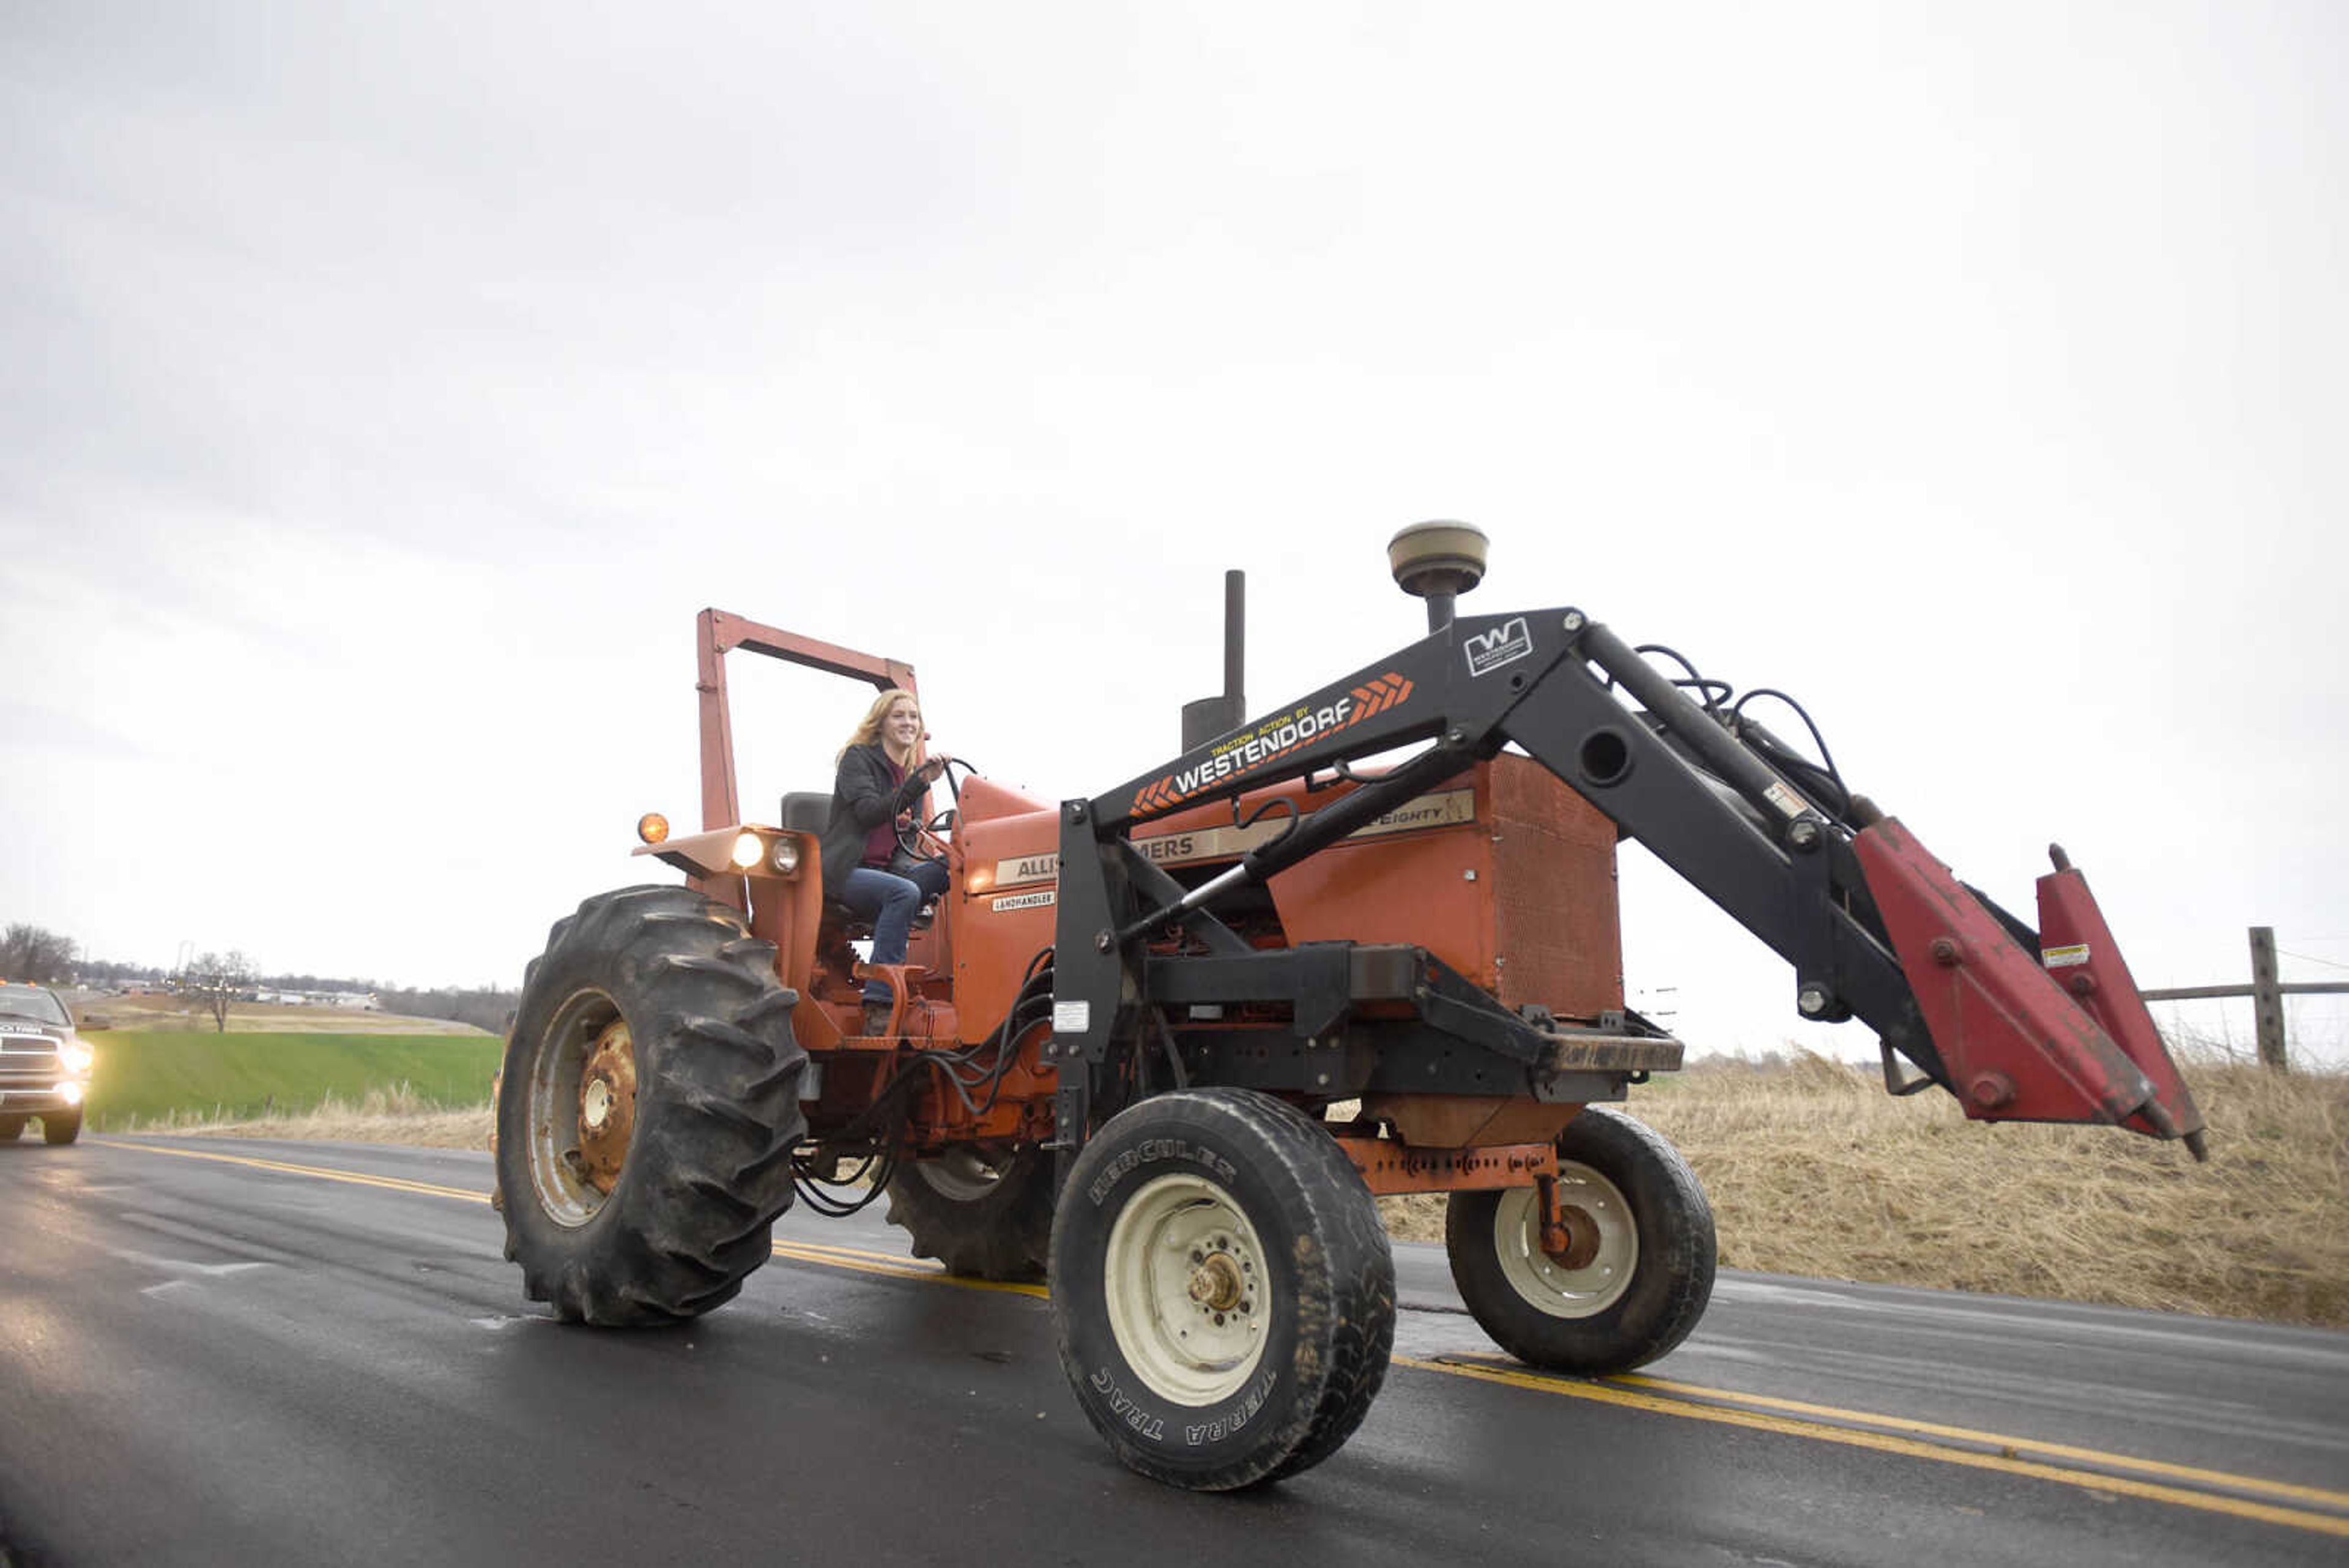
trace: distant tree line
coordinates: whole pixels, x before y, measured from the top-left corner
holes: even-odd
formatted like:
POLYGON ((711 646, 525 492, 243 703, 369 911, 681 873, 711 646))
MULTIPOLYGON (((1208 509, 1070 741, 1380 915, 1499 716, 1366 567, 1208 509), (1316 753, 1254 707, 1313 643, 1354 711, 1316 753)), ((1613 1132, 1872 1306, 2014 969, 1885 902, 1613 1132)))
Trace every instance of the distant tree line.
POLYGON ((241 952, 202 954, 181 976, 159 966, 76 956, 77 944, 67 937, 28 923, 10 923, 0 936, 0 979, 89 986, 116 986, 129 982, 162 983, 177 979, 184 992, 209 1004, 218 1027, 223 1027, 229 1002, 250 999, 258 991, 374 994, 382 1010, 398 1014, 460 1022, 502 1034, 518 1003, 518 992, 493 987, 413 990, 379 984, 372 980, 300 973, 261 974, 241 952))
POLYGON ((83 958, 73 965, 73 974, 85 986, 113 986, 132 981, 160 983, 167 978, 168 971, 159 966, 83 958))
POLYGON ((410 991, 378 987, 375 992, 384 1011, 409 1016, 449 1020, 471 1024, 493 1033, 502 1034, 518 1004, 519 992, 494 988, 441 988, 429 991, 410 991))

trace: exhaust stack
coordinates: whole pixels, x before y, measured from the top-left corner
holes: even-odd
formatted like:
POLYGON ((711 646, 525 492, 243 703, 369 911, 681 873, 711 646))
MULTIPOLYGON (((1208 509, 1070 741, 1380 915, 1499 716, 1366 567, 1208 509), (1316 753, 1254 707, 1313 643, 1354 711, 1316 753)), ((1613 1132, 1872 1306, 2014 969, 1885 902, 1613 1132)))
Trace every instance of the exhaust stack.
POLYGON ((1247 717, 1244 685, 1245 625, 1245 573, 1233 568, 1225 573, 1224 692, 1185 704, 1182 711, 1182 749, 1185 753, 1237 729, 1247 717))

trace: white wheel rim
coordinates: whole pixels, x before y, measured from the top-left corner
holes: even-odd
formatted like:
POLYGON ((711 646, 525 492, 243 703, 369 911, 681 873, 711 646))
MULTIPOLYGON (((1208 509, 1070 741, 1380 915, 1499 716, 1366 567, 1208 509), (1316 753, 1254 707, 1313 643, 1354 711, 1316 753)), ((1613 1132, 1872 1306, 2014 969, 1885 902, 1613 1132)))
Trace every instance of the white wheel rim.
POLYGON ((604 992, 585 987, 562 1002, 532 1062, 527 1089, 528 1168, 540 1207, 552 1220, 570 1230, 594 1220, 607 1198, 605 1190, 589 1180, 565 1154, 577 1155, 587 1131, 582 1118, 587 1107, 581 1090, 585 1068, 602 1033, 621 1020, 616 1003, 604 992))
POLYGON ((1148 1182, 1125 1203, 1112 1228, 1104 1259, 1104 1293, 1111 1331, 1126 1362, 1149 1388, 1166 1399, 1189 1407, 1211 1406, 1245 1387, 1260 1362, 1274 1308, 1267 1256, 1252 1223, 1223 1189, 1196 1176, 1169 1174, 1148 1182))
POLYGON ((1502 1192, 1494 1218, 1494 1243, 1504 1276, 1525 1302, 1546 1314, 1568 1320, 1588 1317, 1610 1308, 1629 1289, 1639 1258, 1638 1232, 1630 1210, 1620 1190, 1605 1176, 1580 1163, 1560 1161, 1557 1180, 1562 1205, 1588 1214, 1599 1235, 1598 1250, 1588 1264, 1569 1270, 1541 1247, 1541 1208, 1537 1189, 1513 1189, 1502 1192))

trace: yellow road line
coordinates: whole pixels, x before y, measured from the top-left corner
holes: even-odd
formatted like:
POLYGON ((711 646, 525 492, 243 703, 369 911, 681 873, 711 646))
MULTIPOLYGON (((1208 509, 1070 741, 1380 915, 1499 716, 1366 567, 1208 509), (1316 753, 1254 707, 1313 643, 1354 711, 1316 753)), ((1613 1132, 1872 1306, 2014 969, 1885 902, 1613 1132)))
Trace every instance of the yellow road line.
MULTIPOLYGON (((2037 1461, 1947 1447, 1911 1438, 1828 1425, 1721 1405, 1701 1405, 1607 1383, 1570 1381, 1532 1373, 1457 1361, 1432 1361, 1396 1355, 1396 1365, 1644 1411, 1796 1437, 1939 1462, 2029 1477, 2089 1490, 2138 1498, 2342 1537, 2349 1537, 2348 1519, 2037 1461)), ((2121 1466, 2137 1463, 2118 1455, 2097 1455, 2100 1459, 2121 1466)), ((2228 1477, 2230 1485, 2265 1485, 2246 1478, 2228 1477)), ((1862 1412, 1847 1412, 1852 1420, 1867 1421, 1874 1418, 1862 1412)), ((1740 1396, 1710 1390, 1733 1400, 1740 1396)))
POLYGON ((1901 1417, 1870 1414, 1771 1397, 1723 1390, 1635 1375, 1621 1375, 1609 1381, 1636 1387, 1837 1420, 1857 1421, 1880 1428, 1923 1434, 1988 1446, 2008 1457, 2051 1456, 2223 1488, 2251 1490, 2349 1511, 2349 1492, 2269 1480, 2226 1472, 2121 1456, 2095 1449, 2018 1438, 1901 1417))
POLYGON ((947 1274, 937 1263, 878 1253, 862 1250, 792 1240, 776 1240, 771 1246, 775 1255, 799 1261, 847 1268, 852 1270, 917 1279, 964 1288, 1026 1295, 1049 1300, 1049 1291, 1044 1285, 1026 1282, 995 1282, 947 1274))
POLYGON ((480 1202, 489 1202, 489 1193, 327 1168, 299 1165, 254 1157, 238 1156, 208 1150, 173 1148, 159 1145, 121 1143, 111 1140, 98 1140, 111 1147, 248 1167, 272 1171, 480 1202))
MULTIPOLYGON (((2012 1474, 2349 1538, 2348 1519, 2021 1457, 2029 1453, 2349 1510, 2349 1494, 1977 1430, 1636 1376, 1590 1383, 1460 1359, 1431 1360, 1397 1355, 1393 1365, 1629 1408, 2012 1474), (1949 1441, 1980 1443, 1999 1450, 1986 1453, 1946 1446, 1949 1441)), ((1042 1285, 979 1281, 948 1275, 936 1265, 857 1249, 791 1240, 772 1243, 775 1256, 864 1272, 1043 1298, 1050 1293, 1042 1285)), ((242 1166, 274 1172, 476 1202, 489 1201, 486 1192, 228 1153, 101 1140, 105 1147, 242 1166)))

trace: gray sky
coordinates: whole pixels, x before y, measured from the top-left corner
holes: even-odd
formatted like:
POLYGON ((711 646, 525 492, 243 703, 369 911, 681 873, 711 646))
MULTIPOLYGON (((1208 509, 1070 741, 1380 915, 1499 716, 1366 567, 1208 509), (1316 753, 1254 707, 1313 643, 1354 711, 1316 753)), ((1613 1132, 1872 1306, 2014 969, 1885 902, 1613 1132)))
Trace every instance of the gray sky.
MULTIPOLYGON (((1386 579, 1382 545, 1405 522, 1464 516, 1495 539, 1477 612, 1573 603, 1729 680, 1800 696, 1850 778, 1965 875, 2025 913, 2051 837, 2088 872, 2144 985, 2240 980, 2247 925, 2274 925, 2292 979, 2349 979, 2344 632, 2349 27, 2327 4, 1835 6, 140 5, 0 2, 0 550, 8 561, 0 917, 54 927, 96 955, 169 964, 180 947, 244 949, 264 966, 419 984, 514 982, 556 916, 647 869, 626 856, 639 811, 696 815, 691 618, 706 604, 915 662, 937 742, 1048 798, 1102 791, 1174 753, 1179 704, 1216 686, 1221 570, 1249 571, 1251 705, 1268 709, 1417 636, 1421 612, 1386 579)), ((1796 1033, 1787 970, 1636 851, 1624 857, 1629 980, 1699 1047, 1763 1049, 1796 1033)), ((819 787, 862 700, 843 682, 744 678, 744 796, 819 787)), ((2309 1043, 2349 1057, 2343 1008, 2299 1007, 2309 1043)))

